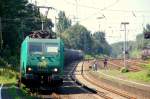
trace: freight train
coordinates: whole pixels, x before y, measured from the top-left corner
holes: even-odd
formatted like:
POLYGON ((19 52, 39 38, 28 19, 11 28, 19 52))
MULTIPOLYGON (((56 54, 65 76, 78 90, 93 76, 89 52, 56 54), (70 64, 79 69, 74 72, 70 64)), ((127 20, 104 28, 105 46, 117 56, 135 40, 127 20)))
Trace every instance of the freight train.
POLYGON ((141 58, 144 60, 150 58, 150 46, 145 46, 142 50, 141 54, 141 58))
POLYGON ((81 50, 69 49, 65 48, 64 53, 64 63, 67 64, 68 64, 74 61, 82 60, 84 57, 84 55, 82 51, 81 50))
POLYGON ((19 85, 22 83, 26 85, 27 87, 32 88, 32 89, 41 87, 46 88, 58 87, 62 85, 63 84, 64 68, 64 60, 66 64, 67 63, 81 59, 83 59, 83 52, 79 50, 68 49, 64 49, 64 45, 63 41, 59 38, 52 38, 52 36, 50 36, 46 35, 47 32, 42 32, 42 34, 41 36, 41 32, 32 32, 31 35, 26 37, 21 46, 21 50, 20 65, 21 63, 20 70, 19 85), (44 33, 45 33, 44 36, 43 33, 44 33), (44 37, 46 36, 47 38, 44 37))
POLYGON ((21 67, 20 69, 21 73, 21 77, 20 81, 25 84, 29 87, 37 87, 41 85, 47 86, 51 86, 55 87, 60 86, 63 84, 63 73, 64 55, 64 47, 63 42, 59 39, 38 39, 27 37, 26 38, 23 42, 21 48, 21 67))

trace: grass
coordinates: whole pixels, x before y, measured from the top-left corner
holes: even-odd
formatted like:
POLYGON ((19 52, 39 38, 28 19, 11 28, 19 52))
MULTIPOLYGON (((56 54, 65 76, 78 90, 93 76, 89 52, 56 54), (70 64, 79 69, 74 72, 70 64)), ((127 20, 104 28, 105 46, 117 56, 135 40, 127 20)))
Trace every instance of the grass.
POLYGON ((92 59, 99 58, 103 58, 105 56, 100 54, 98 55, 85 54, 84 58, 87 59, 92 59))
POLYGON ((138 72, 130 72, 122 73, 118 70, 99 70, 102 72, 106 74, 110 75, 124 79, 127 79, 139 82, 144 82, 142 83, 146 82, 144 83, 150 83, 150 76, 147 75, 148 70, 147 72, 147 70, 143 70, 138 72))
POLYGON ((110 75, 124 79, 133 80, 134 81, 146 83, 150 84, 150 64, 144 64, 144 63, 140 65, 143 69, 143 70, 136 72, 131 72, 121 73, 121 71, 113 69, 111 70, 99 70, 102 72, 106 74, 110 75))
POLYGON ((2 83, 9 88, 6 90, 8 94, 8 96, 10 96, 14 99, 23 99, 21 98, 26 99, 33 99, 34 97, 28 95, 26 90, 25 87, 23 87, 19 89, 15 87, 15 84, 17 84, 17 78, 18 72, 15 71, 8 68, 0 68, 0 84, 2 84, 2 83))
POLYGON ((141 68, 142 67, 146 69, 150 69, 150 64, 141 64, 141 68))
POLYGON ((87 54, 85 55, 85 59, 93 59, 95 58, 91 55, 87 54))
POLYGON ((133 50, 135 51, 130 52, 130 57, 134 58, 139 57, 140 57, 140 52, 142 51, 137 50, 133 50))
POLYGON ((10 96, 14 99, 23 99, 21 98, 26 99, 33 99, 35 97, 28 96, 23 89, 18 89, 14 86, 11 87, 7 89, 8 96, 10 96))
POLYGON ((17 81, 16 76, 17 78, 17 72, 13 70, 7 68, 3 69, 5 68, 1 68, 0 71, 0 83, 6 84, 11 83, 16 83, 17 81))
POLYGON ((148 74, 146 73, 149 71, 144 70, 143 71, 135 72, 130 72, 125 75, 130 79, 137 80, 137 81, 150 82, 150 77, 146 75, 148 74))

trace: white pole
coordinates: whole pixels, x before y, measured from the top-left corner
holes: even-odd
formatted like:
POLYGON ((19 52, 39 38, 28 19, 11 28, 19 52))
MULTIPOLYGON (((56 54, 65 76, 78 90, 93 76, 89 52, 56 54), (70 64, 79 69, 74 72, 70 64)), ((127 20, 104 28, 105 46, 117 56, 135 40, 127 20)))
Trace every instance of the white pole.
POLYGON ((125 32, 124 37, 125 35, 124 42, 124 67, 126 67, 127 69, 126 62, 126 25, 130 23, 128 22, 122 22, 121 24, 125 25, 124 26, 125 31, 124 29, 125 32))
POLYGON ((126 67, 126 25, 124 25, 125 31, 124 37, 125 35, 124 42, 124 67, 126 67))
POLYGON ((42 21, 42 31, 43 29, 43 19, 42 21))

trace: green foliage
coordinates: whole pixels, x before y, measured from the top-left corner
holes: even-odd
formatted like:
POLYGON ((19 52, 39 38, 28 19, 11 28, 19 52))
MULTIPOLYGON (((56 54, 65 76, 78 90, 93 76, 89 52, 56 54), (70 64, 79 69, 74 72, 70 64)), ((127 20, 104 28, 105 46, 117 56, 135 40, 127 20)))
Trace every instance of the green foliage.
POLYGON ((16 56, 10 56, 7 61, 8 61, 8 63, 12 65, 14 67, 18 66, 19 60, 16 56))
POLYGON ((136 36, 136 40, 135 45, 137 46, 134 46, 138 49, 142 49, 144 46, 144 41, 145 43, 144 36, 143 34, 140 34, 136 36))
MULTIPOLYGON (((144 29, 143 27, 143 33, 137 35, 136 37, 136 41, 128 41, 127 44, 127 49, 129 53, 129 57, 135 58, 140 57, 141 57, 141 50, 146 46, 150 46, 150 39, 144 39, 144 33, 146 32, 150 32, 150 26, 148 23, 144 29)), ((123 50, 123 43, 125 42, 117 42, 119 43, 115 43, 111 45, 113 49, 113 53, 112 56, 115 57, 121 56, 123 53, 122 54, 123 50)))
POLYGON ((10 70, 12 69, 6 68, 2 69, 1 67, 0 72, 0 83, 6 84, 7 83, 16 83, 16 81, 17 79, 16 80, 17 72, 10 70))
POLYGON ((28 92, 23 89, 24 88, 19 89, 15 87, 17 86, 12 85, 11 87, 6 90, 8 96, 11 96, 11 98, 16 99, 35 99, 35 97, 30 96, 26 93, 28 92))
POLYGON ((150 67, 147 72, 147 76, 150 77, 150 67))
POLYGON ((2 29, 3 35, 4 45, 3 47, 7 46, 6 45, 13 48, 12 50, 15 51, 18 43, 19 38, 18 35, 19 30, 21 25, 20 26, 19 18, 23 16, 22 13, 25 8, 25 4, 28 2, 25 0, 18 0, 20 1, 14 0, 13 1, 7 0, 1 0, 2 4, 0 3, 1 8, 2 6, 1 10, 3 11, 0 11, 1 12, 0 15, 2 22, 2 29))
POLYGON ((86 53, 91 54, 104 54, 108 55, 110 54, 110 50, 111 48, 105 39, 105 33, 101 32, 96 32, 92 35, 90 31, 89 31, 83 26, 78 23, 72 26, 71 27, 71 22, 70 20, 66 18, 65 14, 62 10, 58 15, 59 16, 57 26, 57 30, 58 34, 60 34, 64 41, 66 47, 69 48, 78 49, 82 50, 86 53), (104 51, 100 51, 101 48, 104 51))
MULTIPOLYGON (((113 50, 111 56, 115 58, 119 58, 123 57, 124 43, 125 42, 116 42, 118 43, 111 44, 112 50, 113 50)), ((129 57, 131 57, 130 54, 131 56, 132 51, 136 50, 136 46, 134 41, 130 41, 126 42, 127 46, 126 50, 128 51, 129 55, 129 57)), ((136 56, 132 56, 133 57, 134 57, 136 56)), ((132 55, 133 55, 133 54, 132 53, 132 55)), ((138 56, 138 55, 137 54, 137 56, 138 56)))
POLYGON ((141 50, 135 49, 136 50, 132 50, 129 54, 130 54, 130 58, 141 57, 140 54, 141 56, 141 50))
POLYGON ((116 70, 107 70, 107 73, 105 70, 101 70, 101 72, 106 73, 106 74, 120 78, 125 78, 131 80, 141 82, 145 82, 143 83, 148 82, 149 84, 150 80, 150 77, 148 76, 147 75, 147 71, 143 70, 138 72, 130 72, 122 73, 119 71, 115 69, 116 70))
POLYGON ((0 56, 0 67, 2 67, 6 66, 7 62, 2 58, 0 56))
POLYGON ((92 35, 93 45, 92 43, 92 48, 95 52, 95 53, 100 55, 101 54, 111 55, 110 54, 111 46, 109 45, 105 39, 105 33, 103 32, 96 32, 92 35))
POLYGON ((150 24, 147 24, 145 28, 144 26, 143 33, 150 32, 150 24))
POLYGON ((62 33, 61 32, 61 37, 64 39, 65 45, 67 48, 71 48, 83 50, 85 53, 90 54, 100 54, 97 56, 104 54, 108 55, 110 54, 110 50, 111 48, 105 39, 105 33, 101 32, 96 32, 92 35, 90 31, 89 31, 83 26, 77 23, 77 24, 74 25, 69 28, 62 33))
POLYGON ((83 50, 86 52, 88 52, 88 50, 86 49, 91 48, 91 42, 92 42, 91 38, 90 33, 86 28, 81 25, 77 24, 75 24, 75 25, 71 27, 62 33, 61 37, 64 39, 65 45, 67 48, 71 48, 83 50))
POLYGON ((150 76, 150 64, 141 64, 141 68, 142 67, 146 69, 146 73, 149 78, 150 76))
POLYGON ((94 59, 93 55, 87 54, 85 55, 85 59, 94 59))
POLYGON ((6 67, 9 63, 11 66, 12 67, 14 68, 12 69, 17 69, 17 68, 19 65, 19 56, 16 55, 14 56, 11 55, 11 50, 9 49, 5 49, 4 51, 3 49, 2 56, 0 56, 4 58, 0 58, 0 66, 6 67))
POLYGON ((56 24, 58 34, 59 34, 63 32, 71 26, 71 20, 69 20, 66 16, 64 11, 60 11, 58 15, 58 21, 57 26, 56 24))
POLYGON ((112 57, 119 58, 117 57, 122 56, 123 48, 123 42, 117 42, 119 43, 115 43, 111 45, 113 52, 111 55, 112 57))
POLYGON ((137 72, 133 73, 135 72, 131 72, 127 73, 127 77, 130 79, 142 81, 146 82, 150 82, 150 76, 147 75, 147 71, 141 71, 137 72))
MULTIPOLYGON (((25 36, 29 34, 29 31, 37 30, 41 29, 41 21, 40 17, 41 15, 38 8, 34 5, 27 2, 29 1, 25 0, 6 0, 1 0, 2 3, 0 3, 1 8, 0 11, 1 12, 0 15, 2 22, 2 28, 4 44, 5 45, 9 46, 10 48, 14 48, 11 50, 17 50, 15 49, 20 46, 17 45, 23 40, 25 36)), ((47 21, 46 25, 51 29, 53 26, 53 25, 50 19, 47 19, 47 21)), ((45 19, 44 15, 43 17, 42 15, 42 19, 45 19)))
POLYGON ((126 73, 130 71, 125 67, 122 67, 121 70, 122 73, 126 73))
POLYGON ((41 20, 47 21, 44 24, 44 29, 49 31, 53 34, 52 30, 53 24, 51 20, 52 19, 48 19, 43 15, 39 12, 39 7, 38 9, 35 5, 28 3, 28 0, 0 0, 0 15, 2 27, 2 31, 3 47, 0 51, 0 56, 10 64, 13 66, 15 66, 19 64, 20 48, 20 46, 25 36, 29 35, 30 31, 36 30, 40 30, 41 28, 41 20))

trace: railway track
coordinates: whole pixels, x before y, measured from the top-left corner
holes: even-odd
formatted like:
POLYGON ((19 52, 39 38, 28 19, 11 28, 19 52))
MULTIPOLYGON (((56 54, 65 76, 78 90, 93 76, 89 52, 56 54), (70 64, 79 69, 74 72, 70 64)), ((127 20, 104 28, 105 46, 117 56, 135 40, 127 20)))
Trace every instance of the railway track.
POLYGON ((37 95, 37 98, 44 99, 61 99, 60 94, 59 94, 55 92, 50 93, 52 94, 47 95, 43 94, 41 95, 37 95))
MULTIPOLYGON (((62 94, 67 93, 68 93, 67 90, 68 89, 64 87, 65 86, 70 86, 70 84, 66 83, 68 84, 63 85, 63 87, 62 87, 54 89, 48 90, 37 90, 33 92, 34 91, 29 90, 28 92, 31 96, 41 99, 63 99, 63 98, 62 94)), ((67 82, 71 82, 73 81, 69 78, 72 76, 68 76, 72 74, 74 70, 71 68, 69 68, 69 70, 67 65, 67 68, 64 69, 68 69, 67 72, 65 73, 66 75, 65 74, 64 78, 67 82)), ((74 65, 76 64, 71 64, 74 65)))
POLYGON ((115 99, 113 98, 114 96, 119 98, 120 99, 136 99, 136 98, 125 93, 119 92, 113 89, 109 88, 105 86, 99 85, 101 84, 95 83, 97 82, 96 79, 95 79, 91 77, 90 78, 86 76, 89 75, 87 71, 85 68, 86 66, 85 67, 83 63, 81 69, 82 72, 82 68, 84 72, 85 70, 86 72, 81 73, 82 78, 93 85, 97 87, 94 88, 98 88, 94 90, 96 90, 96 94, 100 96, 101 97, 105 98, 106 99, 115 99), (110 95, 108 94, 111 93, 110 95))
MULTIPOLYGON (((127 64, 129 67, 129 71, 131 71, 136 72, 141 70, 142 68, 138 65, 140 64, 136 64, 138 63, 134 61, 133 63, 131 60, 126 60, 127 64)), ((117 69, 121 69, 124 65, 123 61, 117 60, 112 60, 107 63, 111 65, 111 66, 115 66, 117 69)))
MULTIPOLYGON (((90 70, 85 69, 86 65, 85 67, 83 62, 82 65, 80 69, 81 70, 77 70, 78 67, 76 66, 78 66, 77 63, 73 63, 75 64, 71 64, 74 65, 72 69, 70 70, 68 70, 68 74, 67 75, 69 76, 65 76, 68 80, 69 78, 71 83, 72 81, 73 86, 77 86, 78 84, 78 88, 85 91, 87 90, 87 91, 96 95, 100 98, 109 99, 114 99, 114 96, 114 95, 110 95, 109 96, 110 92, 112 94, 112 93, 116 95, 115 96, 122 97, 120 98, 118 99, 136 99, 136 97, 131 96, 125 93, 120 92, 113 89, 109 88, 105 86, 99 85, 101 84, 96 83, 96 82, 95 78, 94 81, 92 77, 92 80, 90 76, 90 78, 86 76, 89 75, 88 72, 90 70), (83 77, 81 78, 92 84, 93 85, 99 87, 96 89, 92 88, 94 87, 87 86, 87 85, 82 83, 77 79, 75 79, 76 74, 77 75, 81 75, 83 77), (100 87, 103 90, 99 90, 100 87), (104 90, 106 91, 103 91, 104 90)), ((51 95, 47 96, 39 96, 42 98, 48 98, 46 97, 51 98, 57 99, 61 99, 64 97, 61 97, 61 93, 62 92, 58 93, 53 92, 51 95)), ((66 96, 69 97, 71 96, 66 96)))
MULTIPOLYGON (((104 98, 105 99, 114 99, 111 97, 107 96, 107 94, 105 92, 94 89, 90 87, 89 87, 81 82, 77 79, 75 79, 77 82, 79 84, 83 86, 85 87, 83 88, 85 88, 89 91, 99 96, 100 97, 104 98)), ((84 69, 83 66, 84 63, 83 62, 81 69, 81 70, 77 70, 76 68, 78 67, 74 68, 74 71, 78 71, 79 72, 80 71, 81 75, 83 78, 84 79, 90 82, 88 79, 86 79, 83 73, 83 71, 87 71, 88 70, 83 70, 84 69)))
MULTIPOLYGON (((139 66, 142 64, 146 64, 145 65, 149 62, 145 61, 144 61, 138 58, 132 58, 134 59, 130 59, 126 60, 126 61, 129 66, 129 70, 135 72, 139 71, 143 68, 139 66)), ((124 60, 120 58, 118 59, 114 59, 112 58, 108 60, 108 64, 112 67, 112 66, 117 69, 121 69, 124 65, 124 60)), ((104 59, 100 58, 102 59, 97 59, 102 62, 103 62, 104 59)), ((91 60, 85 60, 88 61, 93 61, 91 60)))
POLYGON ((37 90, 33 92, 34 91, 29 90, 28 93, 29 94, 31 94, 29 95, 40 99, 61 99, 59 89, 51 89, 47 90, 43 89, 45 90, 40 89, 42 90, 37 90))
MULTIPOLYGON (((99 96, 101 97, 99 98, 111 99, 113 99, 105 95, 105 93, 100 91, 96 91, 96 90, 89 87, 88 87, 82 83, 77 79, 76 79, 75 75, 77 75, 76 72, 81 73, 82 75, 83 71, 84 70, 79 71, 81 70, 77 70, 77 68, 78 64, 76 64, 73 69, 71 73, 72 76, 71 77, 72 80, 76 82, 75 83, 83 87, 83 88, 89 92, 96 94, 99 96)), ((80 75, 79 73, 78 75, 80 75)), ((83 70, 83 67, 82 68, 83 70)))
MULTIPOLYGON (((42 90, 42 92, 32 93, 32 96, 42 99, 75 99, 73 98, 77 96, 81 98, 78 99, 85 99, 83 98, 88 99, 95 99, 94 96, 95 95, 95 90, 93 90, 89 88, 84 86, 75 79, 76 71, 76 67, 78 63, 77 61, 76 63, 74 63, 69 66, 64 70, 68 71, 64 74, 66 74, 64 77, 64 82, 63 86, 59 88, 54 91, 47 91, 43 92, 42 90), (90 98, 87 96, 89 96, 90 94, 91 97, 90 98), (94 95, 92 96, 91 95, 94 95)), ((100 93, 98 94, 102 94, 104 93, 100 93)), ((108 98, 106 99, 110 99, 112 98, 108 98)))
MULTIPOLYGON (((88 73, 89 70, 85 69, 87 68, 82 62, 82 64, 79 68, 78 66, 78 62, 71 64, 71 67, 74 67, 67 70, 66 68, 67 73, 66 71, 64 78, 64 79, 68 79, 65 81, 70 83, 66 83, 60 88, 58 92, 51 92, 45 95, 44 93, 44 95, 42 94, 43 95, 38 94, 37 97, 40 98, 47 98, 58 99, 62 99, 64 98, 64 94, 68 98, 72 97, 72 96, 68 94, 75 93, 76 93, 76 92, 80 94, 84 93, 96 95, 97 97, 107 99, 114 99, 113 96, 117 97, 117 96, 122 98, 118 98, 120 99, 136 99, 136 98, 120 92, 114 90, 100 85, 95 82, 92 82, 97 80, 89 79, 89 77, 87 77, 88 73), (76 79, 75 75, 76 77, 77 75, 80 76, 82 76, 82 80, 83 79, 87 82, 91 83, 92 85, 97 87, 96 89, 92 87, 86 85, 86 83, 83 84, 83 83, 78 80, 80 79, 76 79), (71 89, 74 87, 76 87, 76 89, 71 89), (69 88, 65 87, 67 86, 71 87, 69 88), (111 95, 109 95, 110 93, 111 93, 111 95), (112 95, 112 94, 116 94, 114 95, 112 95), (73 92, 70 92, 71 91, 73 92), (67 94, 69 95, 66 95, 67 94)), ((81 97, 83 96, 84 97, 82 94, 81 97)))
MULTIPOLYGON (((63 83, 65 83, 62 87, 55 89, 51 91, 41 92, 43 93, 37 93, 36 97, 38 98, 47 99, 63 99, 63 98, 62 94, 67 93, 68 93, 67 89, 69 89, 64 86, 70 86, 74 85, 75 87, 74 83, 75 83, 71 78, 71 76, 74 76, 72 75, 75 70, 74 70, 74 64, 75 65, 77 64, 75 63, 74 63, 70 65, 73 65, 71 66, 70 66, 71 67, 73 66, 73 67, 73 68, 69 68, 69 65, 68 67, 67 65, 67 68, 65 68, 66 72, 64 73, 67 75, 64 76, 65 82, 63 83), (70 82, 71 83, 66 83, 66 82, 70 82)), ((67 98, 69 97, 68 95, 67 98)))

